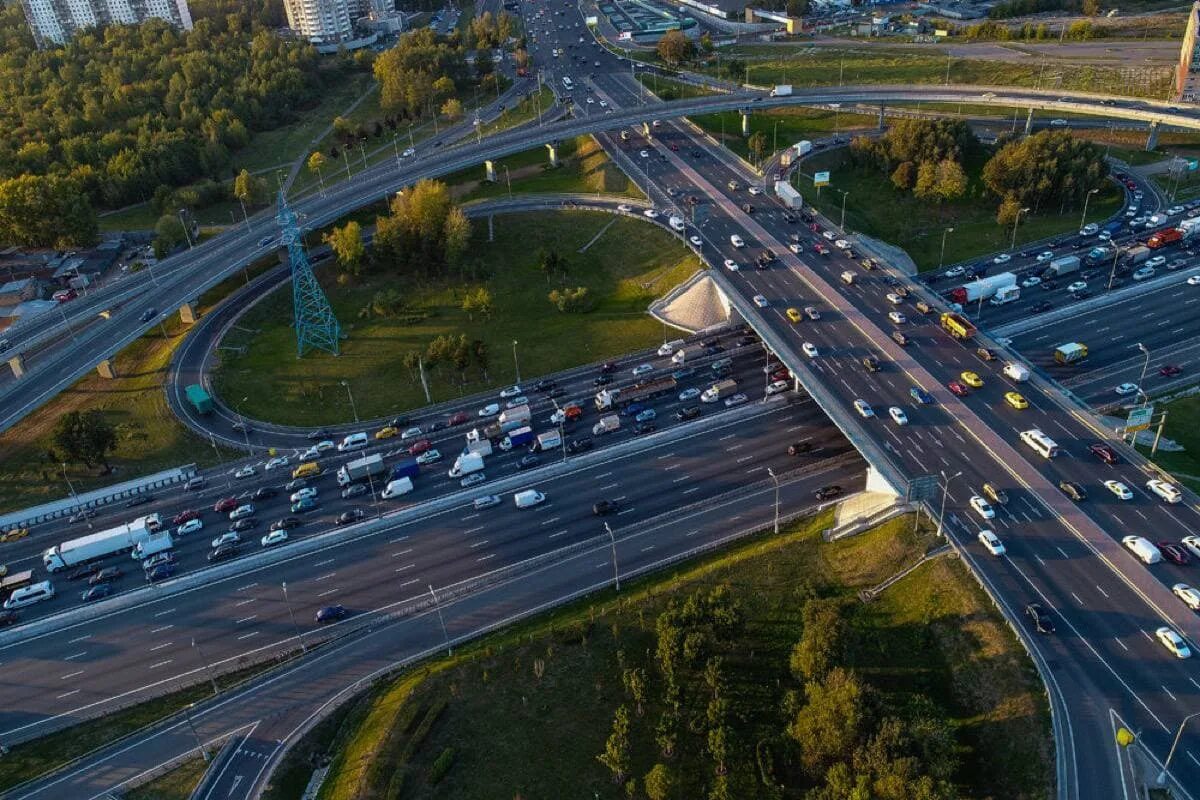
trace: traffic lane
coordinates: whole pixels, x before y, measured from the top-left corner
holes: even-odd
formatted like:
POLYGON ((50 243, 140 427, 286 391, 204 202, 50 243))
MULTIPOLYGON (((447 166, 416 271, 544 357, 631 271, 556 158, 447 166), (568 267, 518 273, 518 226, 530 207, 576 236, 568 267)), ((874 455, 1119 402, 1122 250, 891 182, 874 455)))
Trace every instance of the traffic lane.
POLYGON ((813 411, 815 404, 795 406, 779 403, 757 418, 687 440, 662 443, 646 452, 582 470, 578 474, 534 483, 552 499, 543 512, 516 509, 505 499, 501 506, 482 513, 466 505, 362 538, 349 532, 342 543, 190 591, 3 648, 10 688, 36 694, 38 683, 57 702, 61 681, 113 680, 107 659, 117 654, 129 679, 120 689, 133 692, 147 680, 173 680, 183 676, 158 677, 183 660, 175 651, 195 640, 209 660, 234 659, 258 650, 263 640, 237 640, 254 629, 246 623, 287 625, 279 582, 287 581, 292 604, 302 620, 321 605, 344 602, 351 607, 371 607, 354 592, 392 591, 409 578, 397 575, 416 569, 422 582, 443 586, 493 569, 515 557, 549 550, 569 543, 585 529, 583 539, 602 531, 601 522, 591 514, 591 503, 626 495, 622 511, 608 518, 619 528, 741 485, 752 470, 764 478, 766 466, 806 465, 847 450, 847 445, 813 411), (801 440, 808 436, 816 446, 811 456, 787 457, 779 432, 801 440), (497 563, 480 562, 478 542, 485 530, 497 563), (713 459, 714 448, 735 446, 746 455, 713 459), (274 608, 274 613, 244 608, 253 597, 274 608), (569 517, 558 523, 531 529, 530 520, 543 522, 556 516, 569 517), (564 527, 570 532, 562 537, 551 536, 564 527), (686 490, 677 478, 687 475, 686 490))

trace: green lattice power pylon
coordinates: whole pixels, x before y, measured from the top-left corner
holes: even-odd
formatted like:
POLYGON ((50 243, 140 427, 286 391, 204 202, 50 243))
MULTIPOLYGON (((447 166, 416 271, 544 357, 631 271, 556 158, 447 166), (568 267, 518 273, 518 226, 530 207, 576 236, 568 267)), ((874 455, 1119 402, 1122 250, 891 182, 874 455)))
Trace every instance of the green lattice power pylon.
POLYGON ((297 218, 288 206, 284 194, 279 191, 277 221, 282 229, 281 240, 288 250, 293 289, 294 323, 297 345, 297 358, 302 357, 310 349, 323 349, 338 356, 340 343, 340 327, 325 293, 315 277, 306 253, 297 218))

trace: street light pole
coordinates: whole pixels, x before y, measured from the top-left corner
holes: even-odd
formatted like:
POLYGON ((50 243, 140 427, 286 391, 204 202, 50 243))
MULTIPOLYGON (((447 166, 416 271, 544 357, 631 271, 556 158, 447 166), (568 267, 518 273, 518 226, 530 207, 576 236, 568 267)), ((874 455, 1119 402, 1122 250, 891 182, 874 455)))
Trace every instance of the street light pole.
POLYGON ((767 467, 767 472, 774 482, 774 534, 778 535, 780 531, 780 485, 778 477, 771 467, 767 467))
POLYGON ((939 259, 939 264, 938 269, 940 270, 944 263, 944 253, 948 234, 954 231, 954 227, 949 227, 944 230, 939 259))
POLYGON ((1135 345, 1145 356, 1142 370, 1138 385, 1138 391, 1142 396, 1143 400, 1142 405, 1143 408, 1148 404, 1148 396, 1142 386, 1143 386, 1150 359, 1150 351, 1144 344, 1139 342, 1135 345))
POLYGON ((1099 192, 1099 188, 1092 188, 1085 196, 1085 201, 1081 218, 1080 228, 1082 229, 1086 222, 1086 216, 1088 204, 1091 196, 1099 192))
POLYGON ((619 573, 615 540, 615 536, 608 522, 604 522, 604 528, 610 537, 612 557, 614 573, 614 582, 615 590, 619 592, 620 588, 619 573))
POLYGON ((304 640, 303 633, 298 624, 295 617, 293 608, 288 595, 286 581, 283 581, 281 586, 286 606, 287 605, 291 621, 296 632, 302 649, 302 653, 307 653, 307 649, 304 640))
POLYGON ((1121 248, 1114 245, 1114 255, 1107 288, 1111 290, 1115 277, 1115 271, 1121 250, 1121 248))
POLYGON ((348 380, 342 380, 341 383, 346 389, 353 416, 356 423, 360 422, 348 380))
POLYGON ((185 209, 180 208, 177 213, 184 231, 186 240, 190 250, 194 247, 188 227, 184 215, 185 209))
POLYGON ((848 191, 842 191, 843 198, 841 206, 841 216, 839 228, 844 232, 845 230, 845 217, 846 199, 849 193, 848 191))
POLYGON ((201 647, 193 636, 191 640, 191 646, 196 649, 199 656, 206 669, 215 695, 219 695, 219 689, 210 665, 205 658, 201 647))
POLYGON ((189 727, 196 743, 196 748, 202 756, 203 760, 207 763, 210 759, 209 753, 203 746, 196 730, 191 716, 194 709, 194 703, 190 703, 186 708, 185 716, 189 727))
POLYGON ((507 164, 501 164, 505 171, 508 195, 510 202, 512 199, 511 178, 509 169, 507 164))
POLYGON ((433 584, 429 584, 429 590, 434 601, 437 613, 442 630, 447 651, 447 656, 451 656, 452 652, 444 619, 440 606, 440 602, 432 585, 433 584))
POLYGON ((943 537, 943 523, 949 485, 952 480, 962 475, 962 471, 957 472, 953 476, 947 477, 944 470, 939 472, 943 479, 943 495, 938 518, 937 537, 943 537))
POLYGON ((1200 716, 1200 712, 1195 712, 1183 718, 1178 728, 1171 747, 1165 760, 1161 771, 1157 777, 1156 782, 1160 787, 1166 785, 1169 769, 1169 765, 1179 742, 1186 724, 1193 718, 1200 716))
POLYGON ((1027 212, 1031 209, 1027 207, 1019 209, 1015 218, 1012 238, 1012 242, 1010 247, 1010 251, 1015 250, 1015 242, 1017 234, 1017 230, 1019 223, 1021 214, 1027 212))
POLYGON ((519 363, 517 353, 517 347, 518 343, 517 339, 512 341, 514 364, 516 379, 515 383, 519 384, 521 379, 520 378, 519 363))
POLYGON ((252 452, 248 439, 249 431, 249 427, 246 422, 245 418, 240 409, 244 403, 248 401, 248 396, 241 398, 238 404, 237 409, 239 420, 239 424, 241 425, 247 450, 252 452))

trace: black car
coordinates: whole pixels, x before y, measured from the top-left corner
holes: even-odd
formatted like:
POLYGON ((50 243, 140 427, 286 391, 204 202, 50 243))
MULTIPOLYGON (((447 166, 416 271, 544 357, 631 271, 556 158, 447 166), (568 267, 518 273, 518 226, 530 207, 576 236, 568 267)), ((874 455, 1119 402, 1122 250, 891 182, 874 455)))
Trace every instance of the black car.
POLYGON ((555 380, 549 379, 544 379, 537 380, 533 387, 534 391, 543 392, 555 387, 557 385, 555 380))
POLYGON ((788 455, 792 456, 796 456, 808 453, 813 449, 812 442, 802 441, 800 442, 796 442, 788 446, 787 451, 788 455))
POLYGON ((425 429, 425 433, 431 433, 445 429, 447 427, 447 423, 442 420, 436 420, 428 424, 428 425, 425 429))
POLYGON ((720 341, 716 338, 707 338, 709 339, 702 340, 700 344, 704 347, 709 347, 716 346, 720 341))
POLYGON ((1087 496, 1085 488, 1078 483, 1064 480, 1059 483, 1059 489, 1070 498, 1076 502, 1083 501, 1087 496))
POLYGON ((546 394, 548 398, 555 398, 560 397, 566 394, 566 391, 563 387, 555 386, 547 391, 546 394))
POLYGON ((107 567, 96 572, 89 578, 89 584, 93 586, 99 584, 119 579, 123 574, 122 568, 113 566, 114 567, 107 567))
POLYGON ((15 624, 19 619, 18 615, 15 611, 7 610, 0 610, 0 626, 7 626, 15 624))
POLYGON ((353 509, 342 513, 338 516, 336 521, 338 525, 348 525, 362 520, 366 515, 364 511, 360 509, 353 509))
POLYGON ((146 577, 147 581, 152 583, 172 577, 175 571, 174 564, 161 564, 146 572, 146 577))
POLYGON ((400 428, 407 427, 410 423, 411 420, 409 416, 405 415, 401 415, 392 419, 389 424, 392 427, 400 428))
POLYGON ((139 321, 144 323, 150 321, 154 316, 156 312, 156 308, 150 308, 145 311, 142 314, 139 318, 139 321))
POLYGON ((109 583, 103 583, 93 586, 81 593, 81 599, 85 602, 89 602, 108 597, 113 593, 113 586, 109 583))
POLYGON ((873 373, 879 371, 879 361, 875 357, 869 356, 864 356, 861 362, 866 370, 873 373))
POLYGON ((746 346, 753 345, 758 343, 758 337, 750 334, 739 337, 738 342, 739 346, 746 346))
POLYGON ((324 428, 318 429, 307 434, 306 438, 311 441, 317 441, 329 438, 329 432, 324 428))
POLYGON ((593 386, 604 386, 610 384, 614 378, 607 374, 603 374, 593 378, 593 386))
POLYGON ((842 487, 832 484, 823 487, 815 492, 815 498, 818 500, 824 500, 839 496, 842 492, 842 487))
POLYGON ((599 371, 603 374, 609 374, 615 371, 617 365, 613 362, 606 362, 599 367, 599 371))
POLYGON ((363 484, 353 484, 342 490, 341 495, 342 499, 348 499, 360 496, 368 493, 369 490, 367 485, 363 484))
POLYGON ((592 440, 589 438, 583 438, 570 441, 567 446, 568 453, 574 454, 588 451, 592 449, 594 445, 592 440))
POLYGON ((256 500, 262 500, 276 496, 278 494, 278 490, 274 487, 265 486, 259 488, 251 494, 251 499, 256 500))
POLYGON ((675 416, 678 421, 688 421, 696 418, 701 414, 702 410, 700 406, 693 405, 685 407, 676 412, 675 416))
POLYGON ((154 498, 153 495, 147 494, 140 494, 130 499, 125 503, 125 507, 130 508, 138 506, 152 502, 154 498))
POLYGON ((316 623, 324 623, 336 621, 345 618, 348 612, 342 605, 334 605, 324 607, 318 610, 315 616, 316 623))
POLYGON ((283 530, 287 530, 299 526, 302 521, 297 517, 289 516, 280 519, 272 523, 270 527, 270 531, 283 530))
POLYGON ((524 456, 518 461, 517 466, 518 470, 523 470, 535 467, 540 463, 540 457, 531 453, 524 456))
POLYGON ((656 424, 652 421, 647 421, 645 422, 637 423, 634 428, 634 434, 644 434, 652 432, 656 430, 656 424))
POLYGON ((256 520, 252 518, 243 518, 235 521, 231 524, 230 529, 231 531, 240 532, 244 532, 256 527, 256 520))
POLYGON ((89 577, 97 572, 99 567, 95 565, 85 565, 76 568, 67 575, 67 580, 74 581, 89 577))
POLYGON ((1041 605, 1037 603, 1031 603, 1026 606, 1025 611, 1026 615, 1030 618, 1037 632, 1041 634, 1051 634, 1055 632, 1055 626, 1053 620, 1041 605))
POLYGON ((1031 309, 1035 313, 1041 313, 1049 310, 1053 308, 1053 304, 1045 299, 1034 304, 1031 309))
POLYGON ((783 212, 783 218, 785 222, 791 224, 795 224, 797 221, 797 217, 789 212, 783 212))
MULTIPOLYGON (((207 556, 207 560, 214 563, 230 559, 237 555, 239 549, 237 543, 228 543, 220 546, 210 551, 207 556)), ((160 568, 155 568, 149 577, 153 581, 153 573, 160 568)))
POLYGON ((1085 299, 1091 296, 1091 292, 1085 289, 1075 291, 1071 295, 1072 299, 1076 300, 1076 301, 1085 299))
POLYGON ((599 500, 593 506, 593 514, 597 516, 601 516, 616 512, 618 505, 615 501, 605 500, 599 500))

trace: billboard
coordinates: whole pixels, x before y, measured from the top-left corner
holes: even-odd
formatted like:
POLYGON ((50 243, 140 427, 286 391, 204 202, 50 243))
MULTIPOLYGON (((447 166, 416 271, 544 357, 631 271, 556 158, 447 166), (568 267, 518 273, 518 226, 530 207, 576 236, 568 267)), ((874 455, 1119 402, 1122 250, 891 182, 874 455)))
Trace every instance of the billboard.
POLYGON ((1129 412, 1125 428, 1125 433, 1132 433, 1150 428, 1154 407, 1150 405, 1133 409, 1129 412))
POLYGON ((590 27, 594 27, 598 25, 598 16, 593 15, 585 17, 585 24, 590 27))
POLYGON ((824 186, 830 184, 830 172, 826 171, 814 173, 814 186, 824 186))

